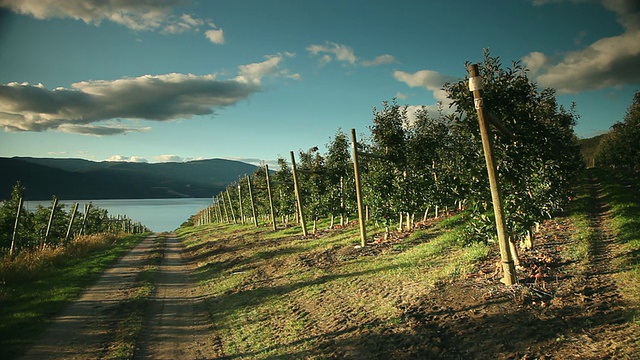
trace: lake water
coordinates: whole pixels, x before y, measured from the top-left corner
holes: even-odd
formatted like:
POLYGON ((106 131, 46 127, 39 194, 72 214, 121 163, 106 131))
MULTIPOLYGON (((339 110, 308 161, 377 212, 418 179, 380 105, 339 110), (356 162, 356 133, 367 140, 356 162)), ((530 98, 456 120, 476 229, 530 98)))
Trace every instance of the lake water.
MULTIPOLYGON (((75 202, 79 203, 78 211, 84 211, 84 204, 91 203, 93 207, 98 207, 102 209, 106 209, 110 215, 124 215, 136 222, 140 222, 154 232, 158 232, 171 231, 176 229, 191 216, 212 204, 212 198, 178 198, 176 199, 122 199, 100 200, 59 200, 59 204, 64 204, 67 212, 71 210, 75 202)), ((39 204, 46 207, 51 207, 51 201, 24 201, 24 208, 30 211, 34 211, 39 204)))

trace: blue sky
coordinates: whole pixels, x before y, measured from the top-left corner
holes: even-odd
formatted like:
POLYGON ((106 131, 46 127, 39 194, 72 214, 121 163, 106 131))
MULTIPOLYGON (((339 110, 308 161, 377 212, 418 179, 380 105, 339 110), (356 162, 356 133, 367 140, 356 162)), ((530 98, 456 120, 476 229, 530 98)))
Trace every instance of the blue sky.
POLYGON ((70 157, 87 159, 155 162, 215 158, 236 159, 254 163, 274 161, 278 155, 287 158, 289 151, 325 145, 339 128, 368 133, 373 108, 395 97, 401 105, 435 107, 438 100, 448 103, 440 90, 444 82, 465 77, 465 61, 480 62, 486 47, 506 65, 519 60, 528 66, 532 82, 557 89, 559 102, 567 107, 575 100, 580 118, 575 129, 579 137, 590 137, 606 131, 615 121, 621 121, 640 82, 640 3, 636 0, 565 1, 559 0, 411 1, 339 0, 306 1, 222 0, 210 1, 0 0, 0 156, 70 157))

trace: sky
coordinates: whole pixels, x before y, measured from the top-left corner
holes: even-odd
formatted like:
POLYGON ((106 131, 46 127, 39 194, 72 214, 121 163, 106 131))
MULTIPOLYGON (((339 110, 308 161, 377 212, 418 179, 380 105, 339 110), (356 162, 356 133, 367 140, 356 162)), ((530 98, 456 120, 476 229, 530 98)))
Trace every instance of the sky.
POLYGON ((272 164, 279 155, 287 159, 290 152, 327 144, 339 129, 367 134, 373 118, 373 109, 394 98, 411 111, 423 105, 434 112, 440 100, 446 111, 452 111, 441 88, 445 82, 461 79, 466 75, 465 62, 482 62, 484 49, 501 59, 505 67, 519 60, 529 69, 529 78, 541 88, 556 88, 558 102, 568 108, 574 101, 579 118, 574 132, 583 139, 606 132, 616 121, 622 121, 635 92, 640 90, 640 0, 435 0, 431 1, 387 0, 157 0, 0 0, 0 156, 79 158, 97 161, 165 162, 217 158, 272 164))

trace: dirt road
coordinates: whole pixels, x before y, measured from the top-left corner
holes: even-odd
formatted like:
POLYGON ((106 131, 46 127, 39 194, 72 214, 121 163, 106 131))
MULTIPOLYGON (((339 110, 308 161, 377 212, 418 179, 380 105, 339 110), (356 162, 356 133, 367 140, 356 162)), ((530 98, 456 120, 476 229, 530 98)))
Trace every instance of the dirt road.
POLYGON ((155 235, 143 240, 114 266, 103 274, 96 284, 87 289, 80 298, 68 307, 48 328, 42 336, 23 357, 23 359, 88 359, 113 358, 114 329, 122 318, 119 314, 126 311, 127 302, 134 294, 137 280, 158 241, 165 241, 164 256, 155 276, 155 292, 145 308, 145 318, 142 331, 137 334, 132 334, 136 348, 134 352, 134 358, 173 359, 195 359, 205 357, 202 352, 205 345, 206 332, 208 324, 206 314, 190 280, 190 269, 188 263, 181 256, 183 248, 176 237, 159 237, 155 235))

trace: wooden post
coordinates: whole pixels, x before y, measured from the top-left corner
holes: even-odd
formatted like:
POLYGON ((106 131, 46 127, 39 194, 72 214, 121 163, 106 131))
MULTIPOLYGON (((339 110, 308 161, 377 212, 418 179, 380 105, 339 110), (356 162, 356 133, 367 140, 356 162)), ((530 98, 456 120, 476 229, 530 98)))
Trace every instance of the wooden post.
POLYGON ((235 214, 235 213, 231 199, 229 190, 227 187, 226 192, 230 210, 234 224, 237 224, 237 220, 235 214))
POLYGON ((58 201, 59 200, 55 197, 54 196, 52 203, 52 207, 45 235, 43 243, 43 248, 46 243, 47 243, 50 232, 52 225, 53 220, 58 201))
POLYGON ((65 237, 64 242, 65 246, 68 241, 72 228, 73 222, 74 222, 78 206, 78 203, 74 203, 74 206, 72 210, 68 227, 65 237))
POLYGON ((357 146, 356 133, 355 129, 351 129, 351 136, 353 155, 353 160, 355 181, 358 211, 360 231, 361 243, 362 247, 366 246, 366 236, 365 215, 363 207, 362 193, 361 188, 361 184, 358 161, 358 153, 357 146))
MULTIPOLYGON (((270 177, 269 173, 269 169, 267 164, 265 164, 266 183, 269 201, 270 211, 272 226, 273 230, 277 230, 277 226, 275 217, 275 213, 273 203, 273 199, 271 189, 270 177)), ((303 225, 303 232, 307 231, 306 230, 303 225)))
POLYGON ((251 181, 249 176, 247 174, 246 178, 247 178, 249 193, 251 204, 251 205, 253 220, 255 227, 258 227, 258 219, 256 213, 256 209, 254 200, 251 181))
POLYGON ((243 209, 242 199, 241 190, 241 184, 239 180, 237 185, 238 189, 239 202, 240 212, 241 223, 244 224, 245 224, 244 214, 243 209))
POLYGON ((91 207, 91 203, 85 203, 84 207, 85 209, 84 215, 83 217, 81 229, 80 233, 81 235, 85 235, 86 231, 86 222, 88 218, 89 212, 91 207))
POLYGON ((228 223, 230 223, 230 220, 227 208, 226 203, 224 199, 224 194, 220 194, 220 198, 222 202, 225 216, 227 224, 228 223))
POLYGON ((503 210, 503 206, 501 192, 497 177, 497 173, 493 151, 493 145, 489 129, 485 119, 486 115, 481 92, 482 86, 482 79, 479 75, 477 64, 472 64, 468 66, 470 78, 469 83, 470 89, 473 93, 475 106, 477 113, 485 158, 488 174, 492 198, 502 265, 504 276, 501 281, 507 285, 512 285, 516 283, 515 268, 509 246, 503 210))
POLYGON ((302 228, 303 236, 307 236, 308 235, 304 218, 302 202, 299 189, 295 159, 294 152, 290 150, 290 154, 292 165, 292 171, 294 186, 294 190, 296 197, 299 217, 299 221, 302 228))
POLYGON ((23 205, 23 199, 22 196, 19 200, 14 226, 11 243, 9 255, 12 257, 14 253, 16 247, 15 244, 19 223, 20 216, 22 211, 21 212, 23 205))

